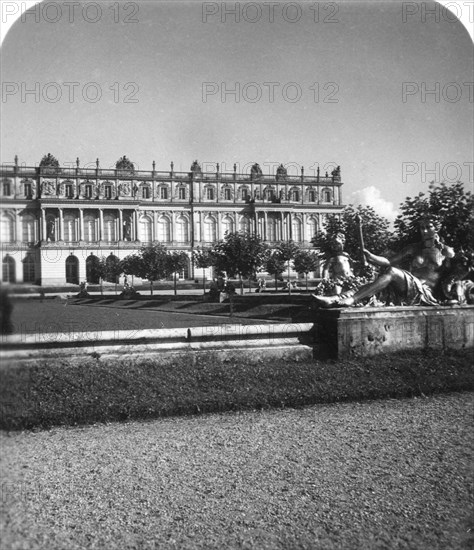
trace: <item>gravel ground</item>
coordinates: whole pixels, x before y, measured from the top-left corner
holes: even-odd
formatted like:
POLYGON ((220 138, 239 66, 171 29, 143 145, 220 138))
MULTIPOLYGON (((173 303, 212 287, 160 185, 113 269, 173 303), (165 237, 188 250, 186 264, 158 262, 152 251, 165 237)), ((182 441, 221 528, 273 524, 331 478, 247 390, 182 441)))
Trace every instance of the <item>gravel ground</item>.
POLYGON ((472 434, 473 393, 460 393, 426 398, 326 405, 301 409, 214 415, 50 430, 2 435, 2 494, 1 527, 3 549, 126 549, 171 548, 344 549, 399 548, 448 550, 468 547, 472 530, 472 461, 474 448, 472 434))

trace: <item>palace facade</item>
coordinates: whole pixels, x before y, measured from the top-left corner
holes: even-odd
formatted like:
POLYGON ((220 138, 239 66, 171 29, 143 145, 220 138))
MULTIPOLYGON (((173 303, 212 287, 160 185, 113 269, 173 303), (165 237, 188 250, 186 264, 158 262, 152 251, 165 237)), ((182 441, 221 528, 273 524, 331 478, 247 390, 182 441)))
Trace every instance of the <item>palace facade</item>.
POLYGON ((100 168, 98 160, 94 169, 79 168, 63 168, 58 165, 20 166, 16 157, 14 164, 0 166, 0 194, 2 282, 50 285, 78 284, 93 277, 90 267, 100 256, 113 262, 135 252, 144 244, 161 241, 169 250, 186 251, 190 262, 181 277, 193 279, 203 277, 203 269, 194 269, 191 252, 198 247, 208 247, 224 237, 226 232, 242 231, 258 235, 271 246, 291 239, 303 248, 313 248, 310 241, 328 214, 340 214, 343 208, 341 190, 342 184, 339 166, 331 174, 308 176, 304 175, 290 176, 281 164, 274 175, 264 175, 256 163, 247 174, 237 173, 235 164, 232 173, 220 173, 218 164, 216 172, 202 172, 196 160, 188 172, 175 172, 172 165, 168 172, 155 171, 155 162, 151 171, 135 171, 132 164, 124 156, 113 170, 100 168))

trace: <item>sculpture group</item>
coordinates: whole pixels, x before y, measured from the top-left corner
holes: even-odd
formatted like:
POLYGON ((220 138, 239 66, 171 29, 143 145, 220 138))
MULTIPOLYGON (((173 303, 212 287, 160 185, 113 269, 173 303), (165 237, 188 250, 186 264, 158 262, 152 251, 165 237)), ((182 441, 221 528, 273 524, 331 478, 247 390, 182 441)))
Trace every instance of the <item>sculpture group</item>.
MULTIPOLYGON (((390 302, 396 305, 461 305, 474 303, 474 281, 472 277, 474 265, 473 257, 461 251, 455 253, 454 249, 440 239, 435 221, 429 218, 424 218, 419 221, 420 241, 406 247, 390 258, 375 255, 365 248, 361 232, 360 241, 361 250, 366 261, 379 269, 379 274, 375 279, 353 290, 338 293, 328 296, 312 295, 319 307, 348 307, 357 305, 382 294, 390 292, 390 302)), ((349 256, 343 251, 344 243, 344 234, 338 233, 335 238, 334 248, 335 254, 326 263, 323 277, 336 279, 353 276, 349 256)))

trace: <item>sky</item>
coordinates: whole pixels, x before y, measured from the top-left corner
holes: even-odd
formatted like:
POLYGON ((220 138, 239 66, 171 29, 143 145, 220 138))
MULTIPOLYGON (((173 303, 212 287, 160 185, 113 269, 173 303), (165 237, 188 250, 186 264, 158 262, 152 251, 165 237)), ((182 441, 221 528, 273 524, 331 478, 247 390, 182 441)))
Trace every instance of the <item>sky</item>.
POLYGON ((17 154, 22 165, 37 165, 45 153, 52 153, 63 165, 72 165, 78 156, 81 166, 95 166, 96 157, 103 168, 113 168, 119 157, 126 155, 142 170, 150 170, 155 160, 157 170, 167 171, 172 160, 176 171, 187 171, 195 158, 205 169, 213 171, 218 161, 222 171, 232 171, 235 162, 239 171, 248 172, 252 163, 258 162, 265 173, 273 173, 280 162, 292 173, 314 174, 318 164, 323 172, 341 165, 344 204, 368 204, 392 221, 405 198, 428 190, 429 181, 462 181, 471 192, 474 186, 473 141, 473 44, 462 23, 438 5, 412 2, 290 2, 282 3, 258 2, 154 2, 93 2, 79 3, 43 2, 10 27, 0 50, 2 94, 0 106, 0 162, 11 163, 17 154))

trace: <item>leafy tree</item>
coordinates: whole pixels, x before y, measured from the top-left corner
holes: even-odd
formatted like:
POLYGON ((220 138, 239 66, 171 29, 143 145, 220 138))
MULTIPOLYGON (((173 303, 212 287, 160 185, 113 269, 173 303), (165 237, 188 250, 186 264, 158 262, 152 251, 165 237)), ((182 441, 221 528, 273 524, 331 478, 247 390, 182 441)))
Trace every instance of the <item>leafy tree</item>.
POLYGON ((208 248, 202 249, 198 247, 193 253, 194 265, 198 268, 203 270, 203 292, 205 295, 206 289, 206 284, 205 269, 214 265, 214 257, 212 253, 211 249, 208 248))
POLYGON ((319 255, 313 251, 299 250, 296 254, 293 261, 293 267, 296 272, 300 274, 303 273, 305 274, 306 284, 306 291, 308 291, 308 273, 317 269, 319 265, 319 255))
POLYGON ((119 159, 116 163, 116 169, 119 170, 123 170, 128 171, 134 173, 135 169, 134 165, 125 155, 119 159))
POLYGON ((187 265, 188 259, 188 255, 184 252, 176 252, 169 252, 167 258, 167 270, 168 274, 173 274, 174 290, 174 294, 177 295, 177 281, 176 274, 184 270, 187 265))
POLYGON ((274 275, 275 279, 275 290, 278 290, 278 279, 285 270, 286 268, 286 261, 282 258, 280 253, 276 250, 272 250, 268 254, 264 264, 264 268, 270 275, 274 275))
MULTIPOLYGON (((276 251, 284 263, 287 263, 288 267, 288 272, 290 268, 290 261, 294 259, 300 250, 298 246, 291 240, 286 242, 282 242, 277 246, 276 251)), ((288 293, 291 294, 291 285, 288 277, 288 293)))
POLYGON ((460 182, 453 184, 436 184, 432 182, 429 187, 429 194, 420 193, 414 198, 407 197, 404 203, 400 205, 401 213, 394 222, 398 234, 396 240, 397 249, 419 240, 419 234, 418 223, 421 218, 427 216, 433 218, 439 226, 439 234, 442 240, 457 250, 461 249, 474 251, 474 195, 470 192, 465 190, 464 185, 460 182))
POLYGON ((115 256, 111 254, 104 261, 101 265, 102 277, 105 281, 114 283, 115 287, 115 294, 117 291, 117 284, 120 276, 123 272, 121 263, 119 259, 115 256))
POLYGON ((39 166, 42 167, 48 167, 59 168, 59 162, 54 156, 49 153, 46 155, 44 155, 40 162, 39 166))
POLYGON ((160 243, 157 243, 142 247, 138 254, 127 256, 121 263, 121 267, 124 273, 139 277, 148 280, 150 284, 151 295, 153 295, 153 281, 165 278, 169 275, 169 270, 168 255, 166 247, 160 243))
POLYGON ((314 246, 322 252, 328 260, 334 254, 333 245, 335 235, 339 232, 345 233, 345 250, 352 260, 354 273, 365 273, 366 269, 362 261, 359 237, 359 230, 357 216, 361 218, 365 248, 376 254, 386 254, 390 250, 393 240, 393 235, 389 228, 389 221, 383 217, 379 216, 371 206, 357 206, 349 205, 343 211, 341 216, 335 215, 328 215, 324 225, 324 231, 318 231, 311 241, 314 246))
POLYGON ((250 235, 243 232, 227 233, 225 238, 214 245, 212 252, 214 259, 214 264, 219 271, 226 271, 230 277, 238 276, 240 281, 241 293, 243 295, 243 278, 250 278, 255 276, 258 271, 262 268, 265 260, 267 247, 258 236, 250 235))

